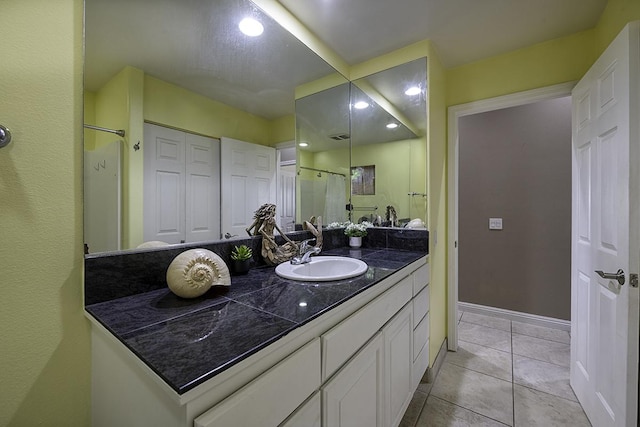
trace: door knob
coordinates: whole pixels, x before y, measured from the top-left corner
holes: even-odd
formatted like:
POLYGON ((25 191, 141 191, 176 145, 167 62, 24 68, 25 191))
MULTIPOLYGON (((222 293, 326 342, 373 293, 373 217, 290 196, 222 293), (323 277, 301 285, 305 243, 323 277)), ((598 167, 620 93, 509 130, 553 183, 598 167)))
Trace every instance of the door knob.
POLYGON ((237 237, 237 235, 233 235, 228 232, 224 234, 224 238, 227 239, 229 239, 233 237, 237 237))
POLYGON ((616 280, 617 280, 620 286, 624 285, 625 283, 625 277, 623 269, 619 269, 616 273, 606 273, 600 270, 596 270, 595 272, 601 277, 605 279, 616 280))

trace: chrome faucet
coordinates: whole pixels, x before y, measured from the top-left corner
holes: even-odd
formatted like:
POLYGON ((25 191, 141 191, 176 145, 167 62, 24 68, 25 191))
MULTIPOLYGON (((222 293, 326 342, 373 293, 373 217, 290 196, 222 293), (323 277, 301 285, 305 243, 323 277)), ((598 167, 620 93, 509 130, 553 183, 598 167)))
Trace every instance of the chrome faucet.
POLYGON ((309 244, 317 239, 308 239, 300 242, 299 251, 299 255, 291 259, 291 264, 297 265, 306 263, 310 262, 311 255, 318 254, 321 252, 321 248, 313 246, 309 244))

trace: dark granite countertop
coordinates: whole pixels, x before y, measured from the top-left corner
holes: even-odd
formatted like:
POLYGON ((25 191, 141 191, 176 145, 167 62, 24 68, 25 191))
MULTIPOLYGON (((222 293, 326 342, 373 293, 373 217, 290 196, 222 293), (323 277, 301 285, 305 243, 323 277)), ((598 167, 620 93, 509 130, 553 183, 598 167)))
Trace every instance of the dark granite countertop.
POLYGON ((360 249, 339 248, 323 252, 324 255, 343 255, 361 259, 369 265, 368 271, 361 276, 331 284, 298 282, 281 278, 276 275, 272 267, 255 268, 244 276, 233 276, 231 287, 215 287, 199 298, 186 300, 176 296, 166 288, 89 305, 85 308, 93 317, 110 331, 178 393, 182 394, 220 373, 315 318, 337 306, 395 272, 427 254, 423 252, 405 251, 389 249, 360 249))

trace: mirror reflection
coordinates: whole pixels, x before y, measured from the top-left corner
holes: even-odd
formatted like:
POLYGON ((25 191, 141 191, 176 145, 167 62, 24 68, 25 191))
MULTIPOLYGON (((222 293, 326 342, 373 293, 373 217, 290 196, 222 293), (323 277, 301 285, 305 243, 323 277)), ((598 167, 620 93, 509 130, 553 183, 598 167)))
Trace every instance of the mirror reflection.
POLYGON ((324 225, 334 222, 344 222, 347 218, 347 212, 345 208, 348 203, 350 194, 350 111, 349 107, 351 86, 348 82, 323 90, 300 99, 296 100, 296 137, 298 150, 297 165, 298 216, 296 221, 300 223, 314 216, 321 216, 324 225))
POLYGON ((325 62, 250 2, 245 0, 85 0, 85 124, 124 131, 124 137, 91 129, 85 129, 85 242, 89 253, 135 248, 144 242, 159 240, 168 243, 217 239, 221 237, 238 235, 251 223, 254 210, 264 202, 276 203, 276 180, 278 172, 275 144, 294 140, 294 101, 296 88, 335 73, 325 62), (261 36, 241 33, 239 22, 248 17, 262 24, 261 36))
POLYGON ((427 127, 426 94, 427 87, 426 58, 421 58, 353 81, 351 96, 351 133, 352 221, 357 222, 364 220, 389 226, 403 226, 416 219, 412 226, 419 227, 427 223, 426 212, 426 131, 427 127), (357 108, 359 101, 370 105, 363 108, 357 108), (368 185, 371 180, 375 180, 375 187, 368 185))
POLYGON ((349 220, 356 222, 366 220, 383 226, 403 226, 411 221, 412 226, 420 227, 427 223, 426 212, 426 137, 426 93, 427 87, 426 58, 421 58, 338 86, 320 91, 296 101, 296 118, 298 153, 299 222, 315 215, 323 215, 324 223, 349 220))

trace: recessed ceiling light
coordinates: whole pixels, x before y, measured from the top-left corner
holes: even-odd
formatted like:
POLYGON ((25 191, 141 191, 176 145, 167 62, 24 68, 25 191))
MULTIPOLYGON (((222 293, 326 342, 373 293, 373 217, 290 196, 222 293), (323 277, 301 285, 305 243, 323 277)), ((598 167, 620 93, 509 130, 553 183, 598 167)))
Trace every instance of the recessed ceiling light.
POLYGON ((354 108, 359 109, 363 109, 369 107, 369 105, 367 102, 363 101, 359 101, 354 104, 354 108))
POLYGON ((415 86, 408 88, 405 92, 405 94, 409 96, 413 96, 417 95, 421 93, 421 89, 419 87, 415 86))
POLYGON ((394 129, 398 127, 399 125, 396 123, 390 123, 385 126, 389 129, 394 129))
POLYGON ((299 305, 301 307, 306 307, 307 305, 307 303, 305 302, 300 302, 299 305))
POLYGON ((263 33, 264 29, 263 25, 259 22, 252 18, 244 18, 239 24, 239 28, 245 35, 253 37, 259 36, 263 33))
POLYGON ((309 144, 306 142, 300 142, 298 145, 301 147, 307 147, 309 144))

